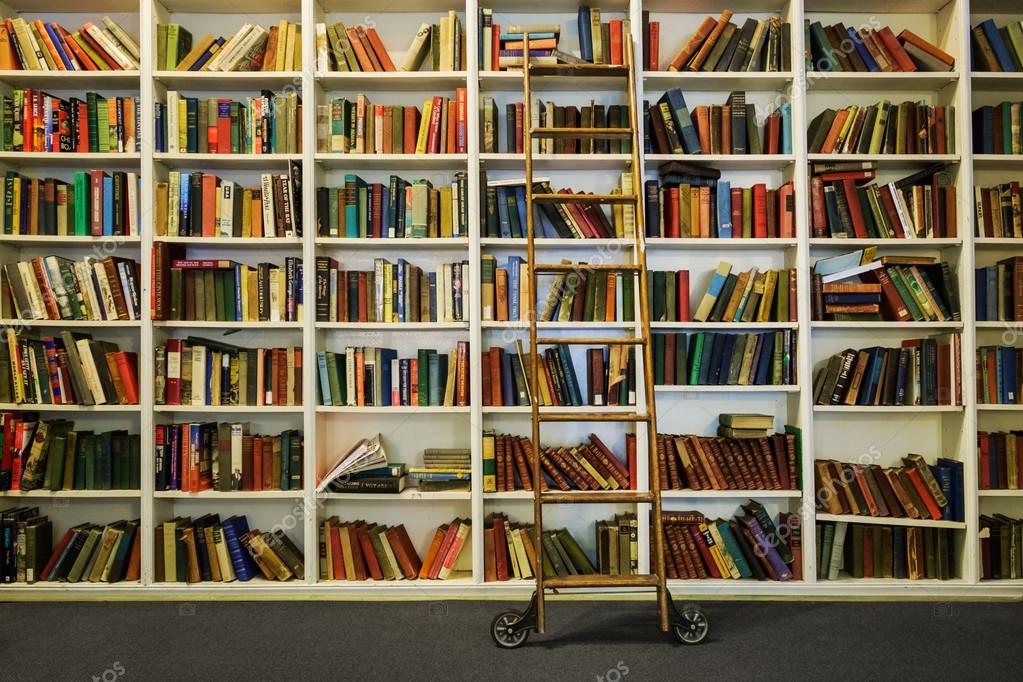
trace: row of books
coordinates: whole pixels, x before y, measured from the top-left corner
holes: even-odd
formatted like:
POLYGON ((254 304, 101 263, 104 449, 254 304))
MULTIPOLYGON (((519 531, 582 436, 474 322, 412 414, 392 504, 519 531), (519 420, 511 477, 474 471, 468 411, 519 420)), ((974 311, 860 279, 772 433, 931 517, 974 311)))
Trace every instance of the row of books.
POLYGON ((795 234, 795 220, 794 183, 790 181, 770 190, 765 183, 758 183, 750 187, 733 187, 729 181, 713 179, 706 185, 700 181, 675 184, 650 180, 645 183, 646 236, 660 238, 793 238, 795 234))
POLYGON ((876 178, 876 165, 871 162, 853 164, 814 164, 810 182, 811 200, 811 227, 814 238, 948 238, 957 236, 956 187, 946 179, 943 164, 934 165, 892 182, 862 184, 876 178), (818 172, 819 165, 829 169, 818 172), (831 170, 834 165, 842 170, 831 170))
POLYGON ((945 528, 892 526, 841 522, 817 522, 816 527, 818 580, 836 580, 848 578, 925 579, 947 580, 956 578, 954 537, 951 529, 945 528))
POLYGON ((113 342, 95 340, 88 334, 63 331, 57 336, 32 338, 7 327, 6 342, 0 346, 0 403, 12 403, 28 405, 139 405, 138 356, 137 352, 123 351, 113 342))
POLYGON ((158 424, 154 428, 154 457, 155 491, 177 490, 195 493, 207 490, 226 491, 302 490, 304 445, 301 434, 295 430, 286 430, 275 436, 258 434, 250 435, 248 423, 209 422, 205 423, 158 424))
POLYGON ((94 92, 87 92, 84 100, 77 97, 59 98, 41 90, 29 89, 16 89, 0 96, 0 151, 11 152, 90 153, 128 153, 139 152, 141 147, 141 106, 139 96, 105 98, 94 92))
MULTIPOLYGON (((503 26, 494 22, 494 11, 489 8, 478 8, 478 58, 480 71, 495 71, 521 68, 523 64, 524 35, 528 33, 530 48, 530 62, 536 64, 573 63, 587 61, 558 50, 561 33, 561 24, 513 24, 503 26)), ((622 20, 614 20, 601 24, 599 10, 594 14, 597 24, 593 25, 591 16, 582 14, 584 8, 580 8, 578 18, 580 52, 588 47, 592 53, 595 44, 592 38, 596 37, 596 55, 605 63, 622 64, 622 20), (612 30, 617 42, 612 45, 612 30), (582 33, 585 21, 587 34, 582 33), (582 46, 584 40, 588 41, 586 47, 582 46)))
POLYGON ((343 522, 335 515, 320 524, 319 541, 319 579, 324 580, 388 580, 447 579, 460 576, 471 569, 470 561, 471 551, 462 552, 469 542, 471 523, 470 519, 457 518, 438 527, 435 531, 426 554, 421 559, 403 524, 392 526, 359 520, 343 522))
POLYGON ((347 28, 341 21, 333 24, 320 23, 316 24, 317 72, 350 71, 354 72, 395 71, 415 72, 421 70, 428 54, 431 59, 426 70, 441 71, 461 71, 466 69, 465 54, 466 37, 459 15, 451 9, 446 16, 439 17, 436 23, 423 22, 414 35, 402 63, 396 68, 374 27, 357 25, 347 28))
POLYGON ((932 338, 904 339, 900 347, 891 348, 878 346, 856 350, 849 348, 833 355, 816 372, 814 386, 814 405, 871 406, 962 405, 960 349, 961 345, 960 334, 954 333, 932 338))
POLYGON ((35 490, 138 490, 140 485, 139 435, 117 430, 95 433, 89 430, 76 430, 72 422, 65 420, 41 420, 35 413, 0 412, 4 440, 0 446, 0 490, 28 491, 35 490))
POLYGON ((812 119, 807 130, 808 151, 812 154, 939 154, 955 153, 956 144, 953 106, 931 105, 923 101, 904 101, 896 105, 884 99, 870 106, 854 105, 837 109, 826 108, 812 119))
POLYGON ((540 571, 544 577, 563 577, 573 575, 592 575, 599 572, 575 537, 565 528, 541 531, 541 556, 537 558, 534 540, 535 526, 510 522, 505 514, 495 513, 488 516, 484 533, 484 579, 488 582, 501 582, 511 580, 530 580, 540 571))
POLYGON ((998 432, 978 431, 978 450, 980 490, 1004 489, 1020 489, 1023 485, 1023 431, 1014 430, 998 432))
POLYGON ((750 500, 741 506, 732 519, 709 519, 699 511, 662 512, 662 523, 666 574, 673 579, 747 579, 785 581, 802 579, 801 566, 802 556, 801 528, 798 514, 780 513, 777 527, 765 509, 758 501, 750 500))
POLYGON ((69 32, 59 23, 39 20, 29 21, 18 16, 0 21, 0 70, 65 71, 139 70, 140 51, 137 41, 109 16, 104 16, 100 23, 86 22, 77 31, 69 32))
MULTIPOLYGON (((636 215, 634 207, 623 204, 613 204, 607 212, 603 206, 590 202, 549 202, 545 201, 534 206, 534 233, 537 238, 585 239, 590 238, 632 238, 635 234, 636 215)), ((481 217, 481 234, 487 238, 525 238, 527 229, 525 181, 521 179, 487 181, 484 174, 481 178, 485 189, 483 211, 481 217)), ((630 195, 632 191, 632 179, 630 173, 622 173, 619 185, 611 190, 610 194, 630 195)), ((534 178, 533 194, 554 194, 549 178, 534 178)), ((563 187, 556 194, 588 194, 563 187)))
POLYGON ((806 31, 806 44, 813 62, 814 70, 824 72, 948 72, 955 68, 955 58, 907 28, 896 36, 890 27, 872 28, 865 26, 859 28, 847 27, 841 22, 825 27, 818 20, 808 24, 806 31))
POLYGON ((260 187, 246 188, 231 180, 223 179, 211 173, 169 171, 167 181, 156 182, 154 231, 156 236, 219 238, 270 238, 274 237, 293 238, 302 234, 300 181, 291 173, 260 173, 260 187))
MULTIPOLYGON (((605 271, 588 270, 585 263, 579 263, 575 272, 555 275, 542 309, 537 317, 538 321, 633 321, 635 317, 635 293, 636 289, 634 272, 620 273, 605 271)), ((496 319, 527 320, 531 312, 520 299, 522 294, 529 295, 529 286, 527 270, 524 263, 516 257, 509 257, 509 274, 507 287, 508 307, 507 316, 503 316, 501 274, 497 272, 498 280, 495 287, 497 296, 496 319)))
POLYGON ((1023 72, 1023 22, 1011 21, 999 28, 994 20, 989 18, 971 28, 972 65, 975 71, 1004 72, 1023 72))
MULTIPOLYGON (((541 446, 539 454, 542 476, 539 486, 544 490, 553 487, 564 491, 573 490, 624 490, 635 489, 636 475, 636 448, 634 435, 626 435, 626 450, 624 463, 597 435, 591 433, 587 441, 571 446, 541 446)), ((533 477, 534 455, 531 441, 526 437, 507 434, 498 434, 488 431, 483 434, 483 492, 532 491, 536 483, 533 477)))
POLYGON ((436 186, 427 179, 407 180, 392 174, 388 183, 367 182, 356 174, 346 174, 344 185, 339 187, 320 187, 316 189, 317 223, 317 235, 322 237, 341 238, 465 238, 468 233, 468 179, 465 172, 456 172, 450 182, 436 186))
POLYGON ((976 390, 977 402, 981 404, 1001 404, 1008 405, 1020 403, 1021 390, 1023 390, 1023 349, 1006 346, 980 346, 976 352, 976 390))
MULTIPOLYGON (((480 264, 481 298, 481 318, 486 321, 514 321, 527 319, 530 312, 530 280, 525 259, 519 256, 509 256, 502 268, 493 254, 482 254, 480 264)), ((577 279, 585 278, 585 273, 579 273, 577 279)), ((567 311, 571 311, 571 306, 568 306, 567 311)))
MULTIPOLYGON (((538 98, 530 111, 523 102, 510 102, 505 104, 503 124, 500 117, 498 107, 493 97, 483 94, 481 114, 481 152, 486 153, 499 153, 502 146, 505 153, 523 154, 526 128, 531 125, 534 129, 547 128, 629 128, 629 113, 627 105, 603 104, 591 99, 588 105, 559 105, 552 101, 545 101, 538 98), (504 131, 503 139, 501 134, 502 126, 504 131)), ((533 140, 533 154, 627 154, 631 152, 631 138, 607 139, 591 136, 570 137, 563 135, 550 137, 536 136, 533 140)))
MULTIPOLYGON (((581 60, 588 63, 619 65, 624 63, 623 37, 631 34, 630 22, 623 19, 613 19, 602 21, 600 8, 584 5, 578 9, 577 20, 579 47, 581 60)), ((536 32, 549 27, 533 26, 527 28, 531 36, 536 32)), ((552 55, 537 55, 542 59, 550 56, 565 62, 557 53, 552 55)), ((507 33, 516 34, 515 27, 509 27, 507 33)))
POLYGON ((657 439, 659 465, 658 472, 661 488, 675 490, 798 490, 798 454, 796 450, 796 438, 794 434, 775 434, 759 438, 720 438, 658 434, 657 439))
POLYGON ((701 332, 683 333, 657 333, 653 335, 655 384, 667 386, 688 386, 730 385, 734 386, 761 385, 787 386, 796 384, 795 370, 796 366, 797 337, 793 329, 752 333, 701 332))
POLYGON ((3 233, 17 235, 96 236, 139 236, 139 196, 141 189, 139 175, 135 172, 116 171, 109 173, 99 170, 74 172, 70 182, 55 178, 33 178, 10 170, 5 172, 0 198, 3 208, 3 233))
MULTIPOLYGON (((791 25, 775 15, 760 19, 749 17, 744 20, 741 27, 731 21, 734 13, 726 8, 717 20, 710 16, 706 17, 667 66, 667 71, 714 72, 787 72, 791 70, 791 25)), ((645 42, 644 69, 652 71, 660 70, 659 46, 660 38, 660 21, 649 21, 649 12, 644 10, 645 42)))
POLYGON ((157 23, 156 34, 157 70, 178 71, 302 71, 301 25, 281 19, 278 25, 265 28, 257 24, 246 22, 229 38, 207 34, 195 42, 190 31, 177 23, 157 23))
POLYGON ((155 102, 155 151, 164 153, 257 154, 294 154, 302 152, 301 100, 294 91, 279 94, 263 89, 259 97, 248 97, 243 101, 236 101, 229 98, 200 98, 183 96, 177 91, 167 90, 165 103, 155 102))
POLYGON ((465 406, 469 405, 468 382, 468 342, 458 340, 450 354, 440 353, 433 349, 419 349, 413 358, 398 358, 397 350, 386 348, 362 347, 349 347, 340 352, 317 351, 317 364, 320 404, 327 406, 465 406))
POLYGON ((972 123, 973 149, 975 154, 1023 154, 1023 138, 1020 131, 1020 113, 1023 102, 1004 101, 997 105, 984 105, 974 110, 972 123))
POLYGON ((269 533, 250 528, 246 516, 231 516, 222 520, 219 514, 209 513, 194 519, 190 517, 178 517, 155 526, 154 578, 156 582, 184 582, 188 583, 248 581, 261 576, 267 580, 285 581, 294 578, 302 581, 305 574, 302 552, 280 527, 269 533))
POLYGON ((1023 321, 1023 257, 1013 256, 999 261, 994 265, 975 268, 975 283, 976 315, 978 321, 1023 321))
MULTIPOLYGON (((796 268, 759 271, 757 267, 737 274, 732 272, 730 263, 722 261, 714 272, 692 319, 699 322, 788 322, 797 320, 796 268)), ((651 306, 653 320, 674 321, 667 310, 672 302, 670 272, 665 273, 665 298, 662 303, 658 295, 661 290, 657 285, 658 272, 654 272, 651 306)), ((688 273, 681 278, 675 272, 677 321, 688 321, 689 298, 688 285, 688 273), (683 296, 682 302, 677 300, 678 296, 683 296)))
POLYGON ((178 321, 217 321, 232 322, 281 321, 294 322, 302 319, 302 263, 298 257, 286 257, 282 266, 264 262, 253 266, 222 259, 190 259, 171 257, 172 246, 159 242, 154 247, 152 282, 154 294, 152 319, 178 321))
POLYGON ((933 520, 965 521, 963 462, 938 457, 935 465, 929 465, 921 454, 910 454, 902 458, 902 466, 883 468, 878 464, 841 462, 834 460, 819 459, 815 461, 815 498, 819 509, 834 514, 933 520))
POLYGON ((481 355, 482 400, 484 406, 527 406, 531 405, 530 396, 527 357, 523 349, 521 339, 517 339, 514 349, 504 349, 494 345, 481 355))
POLYGON ((813 319, 881 319, 893 321, 961 321, 961 311, 958 288, 948 263, 929 256, 876 256, 876 247, 870 247, 831 257, 818 259, 811 270, 813 319))
POLYGON ((98 259, 88 255, 78 262, 54 255, 7 263, 3 267, 5 290, 0 297, 0 307, 5 317, 29 320, 138 320, 142 317, 140 297, 139 274, 140 266, 136 260, 111 255, 98 259))
POLYGON ((1019 181, 1012 181, 990 187, 974 186, 975 236, 983 238, 1023 238, 1023 200, 1021 200, 1019 181))
POLYGON ((70 583, 138 581, 140 572, 140 552, 139 519, 118 521, 107 524, 82 523, 68 529, 57 543, 53 544, 53 523, 47 515, 41 515, 37 506, 11 507, 0 512, 0 522, 3 563, 2 568, 3 583, 66 582, 70 583))
POLYGON ((634 511, 614 515, 612 520, 598 520, 595 524, 595 548, 597 573, 605 575, 638 575, 638 520, 634 511))
POLYGON ((644 122, 644 143, 647 153, 696 155, 703 154, 743 155, 752 154, 793 154, 791 103, 781 103, 764 116, 758 114, 755 103, 747 102, 745 91, 731 91, 723 105, 699 105, 691 108, 687 106, 681 89, 675 88, 666 91, 653 107, 647 100, 643 102, 644 122))
POLYGON ((225 406, 296 406, 302 403, 302 347, 272 348, 244 348, 220 341, 190 336, 184 339, 171 338, 155 347, 153 358, 155 378, 154 401, 157 405, 225 406))
POLYGON ((980 530, 981 580, 1003 580, 1010 579, 1017 580, 1023 577, 1023 520, 997 513, 992 515, 981 514, 979 521, 980 530))
POLYGON ((467 153, 467 92, 465 88, 456 88, 454 98, 437 95, 424 99, 422 109, 414 106, 372 104, 366 94, 357 94, 354 101, 344 98, 333 98, 330 104, 317 105, 317 148, 318 152, 362 154, 416 154, 467 153))
POLYGON ((586 373, 586 383, 581 385, 569 347, 560 343, 539 352, 536 360, 539 364, 538 386, 540 406, 613 406, 634 405, 636 400, 636 354, 634 345, 618 344, 595 348, 586 348, 583 357, 586 373))

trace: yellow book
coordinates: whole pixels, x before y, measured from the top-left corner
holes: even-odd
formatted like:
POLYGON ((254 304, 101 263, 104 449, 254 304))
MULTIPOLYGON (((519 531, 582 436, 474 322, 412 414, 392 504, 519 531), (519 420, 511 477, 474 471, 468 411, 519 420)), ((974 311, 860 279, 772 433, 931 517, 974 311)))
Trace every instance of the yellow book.
POLYGON ((392 282, 394 267, 391 263, 385 262, 383 265, 383 318, 385 322, 398 322, 392 303, 393 291, 392 282))
POLYGON ((756 321, 762 322, 769 321, 771 310, 773 304, 778 277, 778 271, 774 270, 766 270, 764 293, 761 299, 756 321))
POLYGON ((277 281, 279 293, 278 298, 279 315, 278 319, 284 322, 286 315, 286 305, 287 295, 286 278, 282 270, 278 269, 278 276, 277 281))
POLYGON ((20 47, 26 63, 27 70, 49 70, 42 59, 42 55, 37 53, 31 37, 31 34, 28 23, 22 18, 13 18, 12 22, 14 30, 14 36, 20 47))
POLYGON ((858 106, 852 105, 836 140, 835 147, 836 151, 840 150, 857 116, 858 106))
POLYGON ((206 34, 176 67, 176 71, 189 71, 198 60, 213 44, 215 40, 213 34, 206 34))
POLYGON ((38 26, 33 22, 28 24, 29 29, 35 42, 40 47, 40 53, 50 71, 65 70, 62 62, 58 65, 54 60, 52 55, 46 45, 46 42, 40 34, 38 26))
POLYGON ((296 25, 294 53, 292 70, 298 71, 302 71, 302 32, 300 26, 296 25))
POLYGON ((13 205, 12 224, 15 232, 21 224, 21 188, 22 182, 21 178, 14 178, 12 195, 13 205))
POLYGON ((521 575, 516 555, 512 530, 506 520, 505 527, 506 536, 505 541, 508 547, 507 555, 509 566, 509 574, 516 579, 521 579, 521 575))
POLYGON ((610 485, 607 479, 605 479, 581 453, 578 448, 574 448, 569 451, 573 457, 596 481, 601 488, 606 490, 610 488, 610 485))
MULTIPOLYGON (((513 544, 513 549, 519 570, 522 579, 529 579, 533 577, 532 569, 525 549, 524 542, 530 542, 528 535, 523 539, 523 529, 511 529, 511 536, 513 544)), ((465 523, 459 529, 457 534, 461 536, 465 523)))
POLYGON ((296 50, 296 29, 297 25, 293 23, 288 23, 286 35, 287 39, 283 65, 287 69, 293 64, 296 50))
POLYGON ((455 384, 457 377, 457 345, 452 351, 450 355, 451 360, 448 365, 443 404, 445 406, 454 406, 455 384))
POLYGON ((242 203, 242 237, 251 237, 252 219, 252 189, 244 189, 242 203))
POLYGON ((493 433, 484 433, 482 442, 483 478, 483 492, 496 492, 496 475, 495 471, 496 463, 495 437, 493 433))
POLYGON ((25 402, 25 396, 23 382, 23 369, 20 364, 17 339, 15 330, 10 327, 7 330, 7 337, 8 349, 11 360, 11 376, 14 388, 14 402, 18 404, 25 402))
POLYGON ((287 41, 288 25, 288 21, 282 18, 278 25, 278 40, 276 50, 274 71, 283 71, 284 69, 287 41))
MULTIPOLYGON (((731 576, 730 572, 719 548, 716 544, 707 543, 709 551, 714 561, 717 566, 722 577, 727 578, 731 576)), ((705 540, 709 534, 713 542, 713 536, 710 532, 707 523, 701 523, 699 526, 700 533, 704 534, 705 540)))
MULTIPOLYGON (((177 133, 179 150, 184 151, 188 149, 187 130, 187 110, 185 98, 178 98, 178 129, 177 133)), ((114 114, 116 117, 116 110, 114 107, 114 114)))
POLYGON ((433 99, 428 97, 424 102, 421 120, 421 124, 419 129, 416 147, 416 154, 425 154, 431 117, 432 119, 432 109, 433 99))
POLYGON ((741 365, 737 381, 738 385, 750 385, 752 365, 755 353, 756 344, 752 340, 748 339, 745 347, 741 365))
POLYGON ((440 237, 445 238, 453 237, 452 194, 452 188, 446 185, 439 188, 440 198, 440 206, 439 227, 440 237))
MULTIPOLYGON (((724 540, 720 533, 716 523, 705 524, 711 535, 720 554, 728 573, 735 579, 740 579, 742 575, 737 566, 732 556, 727 550, 724 540)), ((722 573, 723 577, 726 575, 722 573)))
POLYGON ((340 527, 340 542, 344 563, 346 579, 353 581, 357 579, 352 550, 352 538, 349 525, 346 524, 340 527))

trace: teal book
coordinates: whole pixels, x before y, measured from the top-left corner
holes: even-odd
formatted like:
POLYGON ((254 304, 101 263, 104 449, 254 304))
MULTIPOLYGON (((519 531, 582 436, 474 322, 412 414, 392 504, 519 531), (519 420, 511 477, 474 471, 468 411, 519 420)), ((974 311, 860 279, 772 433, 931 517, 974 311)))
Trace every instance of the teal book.
POLYGON ((751 578, 753 573, 728 523, 722 519, 718 519, 714 522, 724 542, 725 548, 732 557, 743 579, 744 578, 751 578))

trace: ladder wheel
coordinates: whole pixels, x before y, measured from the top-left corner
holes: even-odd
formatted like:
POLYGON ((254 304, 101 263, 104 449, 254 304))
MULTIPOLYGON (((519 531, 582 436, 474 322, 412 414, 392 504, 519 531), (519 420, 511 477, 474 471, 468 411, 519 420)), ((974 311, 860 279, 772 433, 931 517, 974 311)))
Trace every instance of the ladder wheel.
POLYGON ((693 645, 701 643, 706 637, 709 632, 709 621, 704 612, 697 606, 686 606, 681 611, 681 620, 673 626, 675 637, 680 643, 693 645))
POLYGON ((498 647, 508 649, 514 649, 519 647, 527 640, 529 633, 529 629, 524 629, 517 631, 510 630, 510 627, 518 622, 521 618, 523 614, 515 610, 508 610, 497 615, 492 623, 491 630, 491 635, 498 647))

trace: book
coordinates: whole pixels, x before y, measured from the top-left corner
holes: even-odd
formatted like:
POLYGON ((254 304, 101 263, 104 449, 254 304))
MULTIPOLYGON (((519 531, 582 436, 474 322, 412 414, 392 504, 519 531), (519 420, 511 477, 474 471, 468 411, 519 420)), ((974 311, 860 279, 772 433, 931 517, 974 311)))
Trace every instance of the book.
POLYGON ((821 580, 873 578, 877 579, 942 580, 955 579, 957 575, 951 529, 857 524, 856 522, 820 522, 816 524, 818 533, 837 538, 832 544, 824 546, 818 560, 820 565, 830 566, 827 575, 819 576, 821 580))
POLYGON ((109 256, 99 259, 88 255, 79 262, 55 255, 8 263, 3 266, 5 288, 0 294, 0 314, 7 319, 38 320, 138 320, 142 317, 139 280, 139 263, 127 258, 109 256))
POLYGON ((731 186, 726 194, 718 194, 718 180, 714 178, 703 178, 687 173, 672 173, 663 175, 661 181, 649 180, 645 183, 645 203, 647 236, 665 238, 726 238, 721 217, 727 216, 731 225, 731 238, 795 238, 793 185, 790 181, 772 189, 762 182, 749 187, 731 186), (709 210, 712 194, 718 210, 709 210))
POLYGON ((174 23, 157 25, 157 70, 195 71, 298 71, 302 70, 301 55, 301 25, 282 19, 279 24, 265 27, 246 22, 230 37, 207 34, 197 40, 186 27, 174 23))
POLYGON ((747 104, 744 91, 735 91, 730 93, 723 104, 708 104, 687 108, 680 89, 669 90, 653 107, 647 100, 643 104, 643 110, 649 113, 648 125, 644 126, 644 143, 651 153, 696 155, 707 154, 745 155, 750 154, 792 154, 791 105, 786 102, 779 104, 764 116, 758 116, 752 104, 747 104), (674 106, 670 103, 674 99, 682 106, 674 106), (761 117, 764 123, 757 124, 761 117))
POLYGON ((318 151, 331 153, 370 154, 412 154, 467 153, 467 92, 465 88, 456 88, 454 97, 434 96, 424 99, 422 108, 414 106, 374 104, 366 94, 357 94, 354 100, 341 97, 331 98, 328 103, 317 106, 318 127, 329 134, 318 135, 318 151))
POLYGON ((842 23, 826 26, 815 20, 807 28, 807 48, 815 71, 850 72, 887 72, 952 71, 955 65, 955 59, 933 43, 908 30, 903 30, 896 36, 891 27, 879 24, 859 27, 847 26, 842 23))
POLYGON ((18 17, 6 20, 3 31, 7 45, 2 47, 2 68, 13 70, 59 71, 139 70, 140 53, 137 39, 109 16, 103 16, 100 26, 93 22, 87 22, 74 32, 70 32, 57 22, 37 20, 31 21, 18 17))
POLYGON ((292 91, 279 94, 269 90, 262 90, 258 96, 237 100, 226 98, 200 98, 184 96, 172 89, 166 92, 165 102, 156 103, 157 124, 155 151, 161 153, 258 154, 301 154, 300 124, 302 107, 299 95, 292 91))
MULTIPOLYGON (((718 19, 707 17, 695 32, 687 38, 683 45, 667 67, 668 71, 717 72, 730 71, 773 72, 788 71, 786 57, 790 53, 791 27, 777 15, 756 19, 739 19, 729 10, 725 10, 718 19)), ((647 70, 659 70, 660 59, 654 46, 653 36, 660 34, 659 22, 649 22, 643 34, 645 47, 650 46, 644 63, 647 70)))
POLYGON ((389 526, 373 522, 357 521, 342 521, 336 516, 332 516, 320 523, 319 546, 320 550, 319 581, 332 581, 448 579, 464 577, 471 568, 468 552, 463 551, 468 541, 471 525, 470 520, 457 518, 435 529, 427 552, 420 558, 404 524, 389 526))

